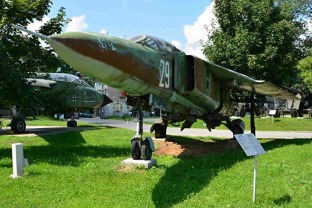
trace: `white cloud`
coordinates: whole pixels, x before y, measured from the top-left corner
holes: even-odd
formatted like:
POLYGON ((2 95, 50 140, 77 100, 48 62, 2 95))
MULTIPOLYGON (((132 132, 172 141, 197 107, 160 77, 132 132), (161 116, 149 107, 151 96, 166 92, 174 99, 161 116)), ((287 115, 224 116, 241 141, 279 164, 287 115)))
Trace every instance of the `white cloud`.
POLYGON ((106 34, 108 34, 108 31, 104 29, 101 29, 99 33, 106 34))
POLYGON ((200 43, 202 41, 206 41, 207 39, 207 32, 204 26, 208 26, 209 29, 211 24, 216 18, 213 12, 214 3, 212 2, 205 10, 197 19, 192 25, 184 25, 184 34, 187 40, 185 47, 185 53, 192 55, 198 56, 199 58, 206 59, 202 51, 202 47, 200 43))
POLYGON ((72 17, 70 22, 69 23, 67 28, 66 29, 67 33, 69 31, 82 31, 87 29, 88 28, 88 24, 86 22, 86 15, 82 15, 80 16, 76 16, 72 17))
POLYGON ((182 44, 178 41, 174 40, 170 42, 176 47, 181 50, 182 48, 182 44))
POLYGON ((36 31, 39 30, 40 27, 44 25, 44 24, 50 20, 51 19, 47 16, 44 16, 42 20, 40 21, 37 20, 32 23, 31 23, 27 26, 27 30, 28 29, 32 31, 36 31))
MULTIPOLYGON (((51 19, 47 16, 44 16, 41 21, 39 21, 37 20, 32 23, 31 23, 27 26, 27 30, 28 29, 32 31, 38 31, 40 28, 42 26, 50 20, 51 19)), ((41 46, 45 48, 49 46, 45 41, 39 38, 39 43, 40 41, 41 46)))

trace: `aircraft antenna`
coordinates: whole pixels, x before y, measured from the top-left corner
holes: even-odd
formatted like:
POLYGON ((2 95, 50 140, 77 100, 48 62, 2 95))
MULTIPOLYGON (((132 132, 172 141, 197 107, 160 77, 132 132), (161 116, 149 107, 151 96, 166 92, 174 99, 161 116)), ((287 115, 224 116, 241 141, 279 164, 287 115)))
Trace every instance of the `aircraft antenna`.
POLYGON ((35 33, 37 32, 32 31, 20 26, 12 24, 12 25, 14 28, 25 32, 36 36, 41 38, 45 40, 48 40, 49 38, 49 37, 44 35, 40 33, 35 33))

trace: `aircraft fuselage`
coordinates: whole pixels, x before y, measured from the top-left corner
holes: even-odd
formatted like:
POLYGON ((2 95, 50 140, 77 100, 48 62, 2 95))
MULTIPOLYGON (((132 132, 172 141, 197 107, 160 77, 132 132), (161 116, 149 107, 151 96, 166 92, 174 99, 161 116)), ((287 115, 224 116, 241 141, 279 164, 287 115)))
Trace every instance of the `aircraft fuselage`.
POLYGON ((110 86, 124 91, 131 96, 138 96, 149 95, 149 102, 166 111, 178 111, 187 114, 202 115, 209 112, 217 111, 225 116, 230 116, 232 113, 232 106, 228 105, 229 101, 228 93, 222 90, 222 87, 219 81, 213 77, 206 62, 194 56, 190 56, 180 51, 170 44, 156 38, 149 36, 138 37, 134 42, 118 38, 96 33, 71 32, 52 36, 48 41, 61 57, 69 64, 77 70, 110 86))

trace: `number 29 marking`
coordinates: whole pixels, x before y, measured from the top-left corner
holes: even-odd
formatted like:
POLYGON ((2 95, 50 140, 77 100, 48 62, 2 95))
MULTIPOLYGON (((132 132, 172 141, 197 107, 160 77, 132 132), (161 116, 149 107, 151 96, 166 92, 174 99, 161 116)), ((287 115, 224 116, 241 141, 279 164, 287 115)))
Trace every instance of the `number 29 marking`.
POLYGON ((160 71, 160 78, 159 87, 165 88, 169 88, 170 84, 170 67, 169 62, 162 59, 160 61, 159 73, 160 71))

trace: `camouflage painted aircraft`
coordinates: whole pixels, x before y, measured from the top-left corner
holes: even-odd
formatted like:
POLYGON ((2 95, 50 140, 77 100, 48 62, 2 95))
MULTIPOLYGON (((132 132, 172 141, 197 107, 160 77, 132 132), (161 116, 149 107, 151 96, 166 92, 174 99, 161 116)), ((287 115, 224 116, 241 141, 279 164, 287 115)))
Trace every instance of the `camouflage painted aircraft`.
MULTIPOLYGON (((244 122, 239 119, 231 120, 230 117, 234 110, 229 91, 234 90, 245 90, 253 93, 266 95, 291 100, 297 99, 294 95, 266 82, 253 79, 245 75, 211 63, 192 55, 187 55, 168 42, 152 36, 144 35, 137 36, 129 40, 122 39, 98 33, 86 32, 69 32, 53 35, 48 37, 25 29, 18 26, 13 27, 45 39, 63 60, 78 71, 88 76, 93 77, 110 86, 121 90, 127 93, 127 100, 130 105, 143 109, 153 106, 161 109, 163 114, 160 120, 151 127, 151 132, 155 131, 155 137, 165 137, 167 125, 185 121, 180 129, 189 128, 198 118, 204 121, 209 131, 222 124, 235 134, 244 132, 244 122)), ((139 159, 142 155, 143 159, 151 159, 153 145, 151 139, 142 140, 142 117, 140 112, 137 133, 131 141, 131 151, 133 159, 139 159)))
MULTIPOLYGON (((90 85, 85 82, 78 77, 74 75, 63 73, 39 73, 30 78, 26 79, 31 83, 32 86, 45 88, 56 92, 63 91, 66 97, 68 98, 64 100, 64 105, 69 110, 65 113, 71 117, 67 122, 67 127, 77 127, 77 123, 74 119, 74 111, 78 109, 84 109, 95 108, 103 106, 113 101, 105 95, 98 91, 93 89, 90 85)), ((24 118, 19 113, 15 112, 12 119, 11 126, 11 130, 17 133, 21 133, 25 132, 26 128, 26 123, 24 118)))

